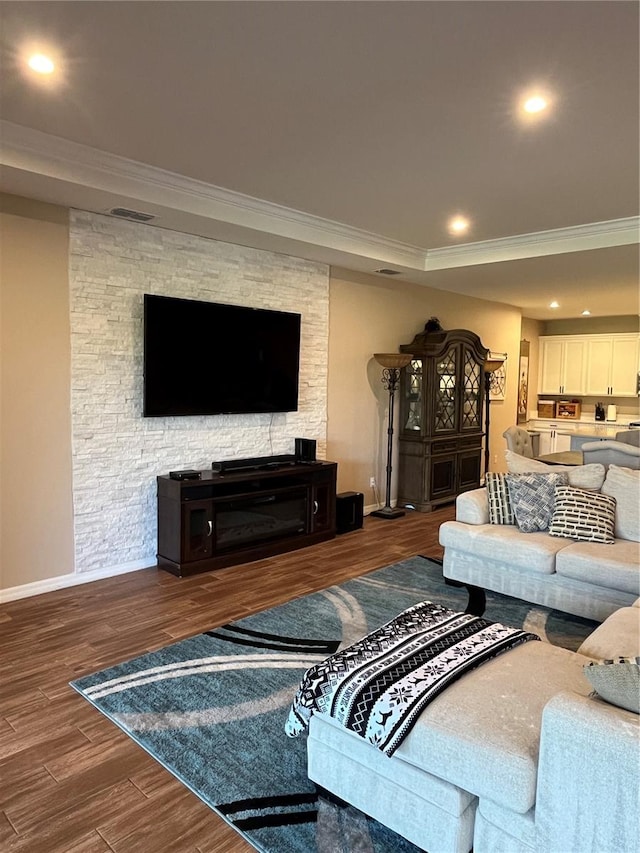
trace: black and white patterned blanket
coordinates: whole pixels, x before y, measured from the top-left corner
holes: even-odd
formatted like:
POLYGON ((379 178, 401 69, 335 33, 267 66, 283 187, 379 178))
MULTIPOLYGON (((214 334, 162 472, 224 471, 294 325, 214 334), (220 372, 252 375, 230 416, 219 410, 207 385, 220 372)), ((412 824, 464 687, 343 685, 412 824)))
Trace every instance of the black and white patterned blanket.
POLYGON ((307 670, 293 702, 285 728, 291 738, 304 732, 314 711, 326 713, 388 755, 392 755, 410 731, 423 709, 448 686, 470 670, 501 653, 525 642, 540 639, 535 635, 477 617, 452 611, 440 605, 425 601, 408 609, 379 629, 307 670))

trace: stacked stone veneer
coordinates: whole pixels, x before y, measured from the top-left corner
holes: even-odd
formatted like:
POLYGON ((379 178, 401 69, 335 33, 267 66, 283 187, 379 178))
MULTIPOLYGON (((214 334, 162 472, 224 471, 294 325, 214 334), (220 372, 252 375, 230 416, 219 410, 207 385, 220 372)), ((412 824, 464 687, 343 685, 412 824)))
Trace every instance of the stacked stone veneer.
MULTIPOLYGON (((294 452, 295 436, 317 439, 319 456, 325 452, 326 432, 329 269, 324 265, 270 252, 252 249, 79 211, 71 211, 70 270, 72 429, 76 572, 111 573, 155 564, 156 548, 156 476, 180 468, 209 468, 213 460, 294 452), (143 293, 158 294, 297 312, 302 314, 299 407, 296 413, 143 418, 143 293)), ((239 381, 252 381, 244 372, 240 341, 235 366, 239 381)), ((189 332, 176 329, 175 346, 189 332)))

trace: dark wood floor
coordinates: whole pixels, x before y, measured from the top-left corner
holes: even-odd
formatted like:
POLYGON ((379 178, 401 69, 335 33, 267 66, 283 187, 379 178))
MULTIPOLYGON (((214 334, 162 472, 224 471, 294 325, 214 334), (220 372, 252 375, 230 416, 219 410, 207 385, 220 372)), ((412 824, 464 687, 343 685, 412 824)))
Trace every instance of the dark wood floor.
POLYGON ((249 853, 254 849, 147 754, 67 685, 70 680, 230 621, 416 554, 439 557, 438 526, 453 515, 452 505, 430 514, 414 513, 393 521, 367 518, 363 530, 343 535, 329 542, 278 557, 182 579, 153 568, 1 605, 0 611, 0 848, 6 853, 143 853, 249 853))

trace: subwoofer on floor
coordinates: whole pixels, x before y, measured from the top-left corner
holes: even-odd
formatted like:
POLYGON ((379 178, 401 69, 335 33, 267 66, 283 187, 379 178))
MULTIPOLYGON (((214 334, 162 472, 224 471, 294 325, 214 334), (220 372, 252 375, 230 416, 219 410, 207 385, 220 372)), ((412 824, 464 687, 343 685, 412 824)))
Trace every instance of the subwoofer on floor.
POLYGON ((353 531, 362 528, 363 524, 363 513, 364 497, 362 493, 352 492, 344 492, 336 495, 336 533, 341 534, 353 531))

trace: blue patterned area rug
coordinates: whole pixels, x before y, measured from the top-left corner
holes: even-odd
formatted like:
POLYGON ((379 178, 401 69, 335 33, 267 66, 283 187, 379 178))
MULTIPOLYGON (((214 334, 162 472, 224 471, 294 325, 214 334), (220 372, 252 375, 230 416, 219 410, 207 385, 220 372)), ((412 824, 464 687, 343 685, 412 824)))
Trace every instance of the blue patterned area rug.
MULTIPOLYGON (((350 644, 419 601, 430 600, 463 612, 467 605, 467 590, 445 585, 440 563, 421 557, 414 557, 350 581, 292 601, 72 682, 73 687, 235 828, 257 849, 267 853, 416 853, 416 847, 354 809, 319 797, 306 775, 306 738, 290 739, 283 732, 290 704, 305 670, 343 645, 350 644)), ((485 618, 533 631, 554 644, 576 649, 596 623, 488 592, 485 618)))

